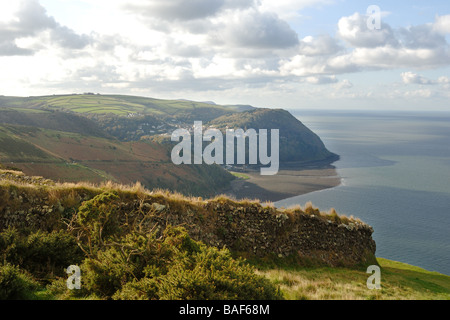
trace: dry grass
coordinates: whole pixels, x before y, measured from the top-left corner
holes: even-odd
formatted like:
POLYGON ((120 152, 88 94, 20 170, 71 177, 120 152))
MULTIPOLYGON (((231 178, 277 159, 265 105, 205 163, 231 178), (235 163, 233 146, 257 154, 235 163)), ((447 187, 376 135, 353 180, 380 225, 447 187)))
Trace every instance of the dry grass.
POLYGON ((267 202, 262 202, 261 205, 263 208, 268 209, 275 209, 275 207, 274 203, 270 201, 265 201, 267 202))
POLYGON ((14 170, 4 169, 0 169, 0 174, 9 173, 13 174, 14 175, 21 176, 25 176, 25 174, 21 171, 14 170))
POLYGON ((263 275, 279 286, 284 295, 285 299, 290 300, 359 300, 367 298, 367 295, 372 294, 365 286, 365 274, 361 279, 360 283, 353 281, 347 283, 338 279, 333 279, 330 274, 324 272, 321 276, 319 271, 308 272, 298 271, 295 272, 282 270, 272 270, 258 273, 263 275))
POLYGON ((259 274, 264 276, 279 286, 285 298, 289 300, 450 300, 450 277, 434 272, 430 272, 423 269, 398 262, 377 258, 381 268, 381 290, 369 290, 366 285, 369 275, 365 271, 342 268, 318 268, 298 269, 293 271, 276 269, 272 270, 258 271, 259 274))
POLYGON ((362 225, 367 225, 359 219, 352 216, 348 217, 348 216, 342 214, 338 214, 334 208, 332 208, 326 212, 321 211, 316 207, 309 200, 303 207, 300 205, 294 205, 287 208, 281 208, 280 212, 282 211, 292 217, 293 215, 304 214, 312 216, 313 215, 319 218, 330 221, 340 224, 350 224, 350 223, 362 225))
POLYGON ((11 186, 19 188, 34 197, 48 197, 48 204, 53 205, 60 205, 65 208, 72 208, 78 205, 88 197, 92 197, 105 191, 118 193, 119 197, 124 201, 136 199, 143 201, 149 200, 149 201, 167 204, 173 209, 179 212, 186 212, 196 207, 197 211, 208 203, 228 204, 233 207, 252 207, 257 206, 266 209, 276 210, 287 214, 291 219, 295 220, 301 215, 313 215, 323 219, 335 222, 348 224, 353 223, 363 224, 360 220, 340 215, 333 209, 328 212, 322 212, 318 209, 310 202, 306 203, 303 208, 299 205, 291 207, 287 209, 281 208, 277 209, 272 202, 266 202, 262 204, 256 199, 247 199, 236 200, 227 195, 222 194, 210 199, 205 200, 199 197, 189 197, 177 192, 161 189, 148 190, 139 182, 127 185, 109 181, 96 184, 89 182, 65 183, 50 183, 38 177, 27 177, 22 173, 9 170, 0 170, 0 173, 7 171, 9 175, 0 180, 0 186, 10 188, 11 186), (46 183, 40 184, 41 180, 46 183))

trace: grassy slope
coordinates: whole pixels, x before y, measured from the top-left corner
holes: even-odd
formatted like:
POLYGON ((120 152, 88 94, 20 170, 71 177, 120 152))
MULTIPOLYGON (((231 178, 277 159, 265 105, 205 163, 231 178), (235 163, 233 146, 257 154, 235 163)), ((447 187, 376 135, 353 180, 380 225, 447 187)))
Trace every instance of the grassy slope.
POLYGON ((28 110, 34 110, 42 108, 58 110, 63 109, 78 113, 84 113, 105 114, 110 113, 118 115, 126 115, 135 113, 159 115, 176 115, 179 113, 191 112, 197 110, 219 110, 223 114, 232 111, 236 111, 249 108, 242 106, 226 106, 214 105, 206 103, 183 100, 165 100, 133 96, 115 95, 55 95, 53 96, 31 97, 27 98, 15 97, 0 97, 0 105, 15 109, 19 107, 21 111, 28 110))
POLYGON ((366 285, 367 280, 370 275, 363 270, 359 271, 342 268, 324 268, 266 269, 258 272, 279 285, 285 298, 289 300, 403 300, 450 300, 450 276, 428 271, 414 266, 377 257, 381 270, 381 290, 369 290, 366 285))
POLYGON ((165 100, 128 96, 76 95, 61 95, 37 97, 0 97, 0 123, 10 123, 0 126, 0 133, 0 162, 20 168, 30 175, 41 175, 55 180, 72 182, 81 181, 99 182, 109 180, 126 184, 140 181, 149 188, 165 188, 191 195, 211 196, 216 192, 221 192, 232 178, 230 174, 216 166, 208 167, 174 166, 168 156, 167 146, 159 146, 153 143, 140 141, 126 143, 110 139, 94 122, 75 113, 112 114, 123 116, 136 113, 166 117, 202 116, 198 119, 213 117, 248 108, 244 106, 219 106, 206 103, 172 100, 165 100), (56 112, 60 110, 75 112, 76 113, 56 112))
POLYGON ((36 127, 67 132, 78 133, 98 137, 109 137, 95 122, 90 120, 85 117, 76 114, 51 110, 50 110, 15 108, 5 108, 0 105, 0 123, 5 124, 21 125, 31 127, 36 127))
POLYGON ((111 181, 128 184, 140 181, 149 188, 166 188, 188 194, 206 196, 221 191, 220 187, 224 185, 232 179, 231 175, 215 166, 177 166, 172 163, 166 146, 144 141, 130 142, 121 142, 109 139, 53 130, 9 125, 0 126, 0 163, 20 168, 28 175, 36 175, 58 181, 71 182, 86 181, 96 183, 107 181, 111 181))

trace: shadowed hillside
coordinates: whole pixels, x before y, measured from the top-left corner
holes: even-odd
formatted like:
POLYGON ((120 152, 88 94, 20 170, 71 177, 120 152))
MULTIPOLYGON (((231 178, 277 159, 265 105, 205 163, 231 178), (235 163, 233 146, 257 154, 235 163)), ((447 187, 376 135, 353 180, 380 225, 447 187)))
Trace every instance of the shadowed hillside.
POLYGON ((171 162, 169 146, 145 141, 123 142, 116 140, 84 135, 80 134, 25 126, 5 125, 0 127, 0 163, 18 168, 29 175, 37 175, 63 182, 89 181, 96 183, 110 181, 127 184, 139 181, 149 188, 164 188, 194 196, 212 196, 222 191, 234 177, 226 171, 216 165, 210 166, 204 165, 192 166, 186 165, 176 166, 171 162))
POLYGON ((224 115, 210 122, 210 125, 219 129, 231 128, 241 128, 245 130, 249 128, 257 129, 280 129, 280 163, 286 165, 293 162, 306 162, 311 161, 332 163, 338 159, 338 156, 327 150, 320 138, 287 111, 279 109, 256 109, 245 111, 238 114, 224 115))

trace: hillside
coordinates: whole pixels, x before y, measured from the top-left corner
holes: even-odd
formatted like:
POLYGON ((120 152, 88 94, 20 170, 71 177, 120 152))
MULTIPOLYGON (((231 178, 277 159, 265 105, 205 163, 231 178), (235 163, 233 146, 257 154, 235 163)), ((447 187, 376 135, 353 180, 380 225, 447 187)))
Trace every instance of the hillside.
POLYGON ((67 182, 87 181, 96 183, 110 181, 127 184, 139 181, 149 188, 158 188, 174 190, 188 195, 205 196, 211 196, 221 191, 233 179, 232 175, 217 166, 189 166, 185 165, 177 166, 172 163, 170 157, 170 151, 167 146, 145 141, 122 142, 117 140, 61 131, 26 126, 10 125, 2 125, 0 129, 0 163, 20 169, 29 175, 37 175, 58 181, 67 182))
POLYGON ((69 113, 50 110, 30 109, 23 110, 21 109, 2 108, 0 114, 0 124, 9 124, 26 126, 31 127, 35 127, 54 130, 82 134, 90 136, 108 138, 106 137, 111 137, 93 121, 79 115, 69 113))
POLYGON ((338 156, 328 151, 323 143, 318 136, 287 111, 279 109, 255 109, 246 111, 236 114, 224 115, 213 120, 208 124, 214 127, 223 130, 227 128, 244 128, 242 129, 252 128, 257 130, 262 129, 280 129, 280 163, 287 167, 290 163, 315 162, 331 163, 337 160, 338 156))
MULTIPOLYGON (((263 129, 280 129, 280 158, 281 166, 297 169, 328 166, 339 157, 326 149, 320 138, 289 113, 283 110, 261 109, 245 105, 220 105, 210 102, 196 102, 185 100, 167 100, 130 96, 87 94, 73 94, 35 97, 0 97, 0 163, 23 170, 27 175, 40 175, 57 181, 66 182, 88 181, 93 182, 110 181, 127 184, 139 181, 148 188, 162 188, 194 196, 211 196, 236 189, 229 184, 235 178, 221 166, 189 165, 174 166, 170 158, 170 152, 175 143, 170 141, 171 132, 179 128, 192 128, 194 121, 202 121, 205 127, 215 127, 223 130, 227 127, 263 129)), ((263 200, 271 199, 272 191, 258 188, 263 200)))
POLYGON ((223 130, 226 126, 234 128, 280 129, 280 150, 281 162, 317 162, 323 161, 328 164, 336 161, 338 157, 326 149, 319 137, 306 127, 288 112, 283 110, 262 109, 244 105, 227 105, 223 106, 206 102, 196 102, 185 100, 165 100, 131 96, 84 94, 82 95, 65 95, 21 98, 17 97, 0 97, 0 108, 8 112, 9 116, 5 115, 0 117, 0 123, 20 124, 35 126, 42 126, 36 123, 43 123, 45 128, 58 130, 68 121, 54 121, 56 116, 62 117, 61 113, 70 113, 79 126, 67 125, 69 131, 82 133, 90 135, 103 135, 97 131, 101 129, 103 133, 123 141, 136 141, 142 138, 165 136, 166 141, 175 128, 191 128, 195 121, 202 121, 205 126, 213 126, 223 130), (75 115, 92 120, 83 124, 75 115), (17 113, 32 113, 23 117, 17 113), (61 122, 52 126, 47 124, 61 122), (73 131, 75 126, 78 131, 73 131))
POLYGON ((110 184, 99 186, 85 184, 60 184, 37 177, 31 177, 9 170, 0 170, 0 248, 4 258, 0 264, 0 298, 39 299, 177 299, 187 300, 222 299, 228 300, 315 299, 450 299, 450 277, 383 259, 375 260, 375 244, 371 238, 372 229, 357 219, 337 215, 334 211, 326 213, 310 206, 281 210, 252 201, 236 201, 223 197, 209 199, 189 198, 173 193, 146 190, 139 185, 127 186, 110 184), (382 291, 367 290, 365 268, 371 264, 380 264, 382 271, 382 291), (68 291, 64 268, 73 264, 81 266, 82 275, 81 290, 68 291))
POLYGON ((252 109, 252 106, 236 105, 223 106, 204 102, 197 102, 186 100, 166 100, 134 96, 114 95, 86 94, 73 94, 69 95, 58 95, 35 97, 10 97, 0 96, 0 106, 22 110, 62 110, 80 114, 112 114, 125 116, 130 115, 149 115, 165 117, 173 117, 182 119, 192 116, 194 120, 208 121, 224 114, 252 109))

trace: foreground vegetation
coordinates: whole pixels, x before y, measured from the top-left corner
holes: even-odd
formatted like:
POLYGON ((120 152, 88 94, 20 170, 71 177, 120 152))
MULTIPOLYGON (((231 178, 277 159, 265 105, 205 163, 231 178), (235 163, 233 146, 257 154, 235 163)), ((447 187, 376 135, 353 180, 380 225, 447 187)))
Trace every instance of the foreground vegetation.
POLYGON ((290 267, 282 269, 278 268, 261 269, 257 273, 264 276, 280 288, 284 299, 291 300, 450 300, 450 277, 436 272, 431 272, 414 266, 377 257, 381 270, 381 290, 369 290, 365 284, 370 275, 363 270, 352 270, 344 268, 300 268, 290 267))
POLYGON ((8 229, 0 233, 0 300, 9 299, 31 300, 104 299, 129 300, 143 299, 194 300, 212 299, 237 300, 263 299, 314 300, 450 300, 450 277, 394 261, 378 258, 381 269, 381 290, 370 290, 365 286, 369 275, 363 270, 323 267, 300 267, 287 263, 275 267, 248 262, 240 258, 234 258, 230 251, 207 246, 191 239, 183 228, 169 228, 159 237, 156 232, 145 234, 137 230, 120 237, 111 237, 111 232, 118 232, 113 222, 100 225, 100 221, 107 221, 113 212, 102 213, 89 209, 91 202, 84 207, 87 214, 79 220, 84 232, 81 237, 66 232, 20 232, 15 229, 8 229), (65 268, 73 264, 82 266, 82 290, 71 290, 67 289, 65 268), (84 242, 78 242, 82 237, 86 237, 84 242), (97 236, 103 232, 102 239, 97 236))
POLYGON ((162 299, 166 300, 241 299, 280 299, 281 296, 276 287, 263 277, 256 274, 254 268, 241 259, 234 259, 229 250, 210 247, 190 238, 185 229, 181 227, 168 227, 161 231, 154 225, 149 230, 145 223, 145 219, 132 221, 132 217, 125 217, 130 224, 121 222, 115 201, 119 198, 116 194, 105 192, 86 202, 81 206, 78 214, 72 218, 66 231, 45 232, 40 230, 31 232, 9 228, 0 233, 0 249, 2 261, 0 268, 0 299, 31 299, 35 298, 68 299, 110 299, 123 300, 162 299), (70 291, 67 287, 64 269, 70 265, 79 265, 82 272, 83 285, 81 289, 70 291))
MULTIPOLYGON (((0 209, 7 205, 11 208, 22 208, 24 197, 19 204, 17 190, 25 187, 34 198, 43 198, 48 195, 48 204, 60 203, 64 223, 52 220, 62 219, 57 213, 39 228, 21 227, 4 227, 0 232, 0 299, 46 299, 50 300, 73 299, 227 299, 286 299, 290 300, 309 299, 315 300, 330 299, 450 299, 450 277, 404 264, 379 258, 378 262, 381 267, 381 290, 368 290, 365 284, 369 276, 363 268, 334 268, 304 264, 300 266, 297 261, 284 258, 260 261, 241 258, 236 252, 209 246, 192 239, 182 226, 171 226, 163 228, 151 221, 153 216, 158 214, 158 203, 149 211, 130 211, 126 213, 120 209, 126 199, 134 195, 147 195, 158 200, 167 199, 164 204, 188 213, 191 204, 203 202, 202 198, 186 198, 179 194, 164 194, 161 190, 150 194, 139 185, 129 187, 110 184, 99 187, 88 185, 59 184, 38 177, 30 178, 18 172, 4 170, 0 184, 5 192, 0 193, 0 209), (64 270, 71 265, 78 265, 82 269, 82 290, 68 290, 66 283, 68 276, 64 270), (89 199, 79 203, 75 190, 89 194, 89 199)), ((307 204, 305 208, 296 207, 283 211, 289 215, 296 210, 328 220, 335 220, 345 224, 356 220, 339 215, 333 210, 325 214, 307 204)), ((232 201, 219 196, 215 201, 232 201)), ((206 213, 198 218, 208 219, 206 213)))
POLYGON ((113 293, 109 290, 115 286, 104 279, 113 275, 127 274, 121 267, 131 268, 118 262, 118 257, 110 256, 108 262, 114 262, 109 266, 105 263, 98 265, 96 260, 86 260, 83 268, 89 267, 87 279, 82 280, 82 290, 68 290, 66 284, 67 275, 56 278, 50 282, 36 281, 30 273, 22 268, 7 263, 0 266, 0 299, 52 300, 83 299, 95 300, 100 299, 184 299, 268 299, 305 300, 450 300, 450 277, 435 272, 431 272, 399 262, 378 258, 381 268, 381 290, 369 290, 366 286, 368 275, 364 271, 342 268, 300 268, 292 266, 286 268, 258 269, 242 260, 233 260, 228 251, 205 247, 186 238, 184 245, 182 240, 184 235, 181 230, 174 230, 174 234, 165 239, 172 245, 175 240, 179 257, 184 256, 186 261, 173 263, 177 268, 155 278, 151 278, 160 267, 146 269, 147 274, 139 280, 133 280, 126 283, 113 293), (194 254, 189 254, 188 244, 194 244, 194 248, 200 249, 194 254), (211 277, 211 270, 216 272, 211 277))

